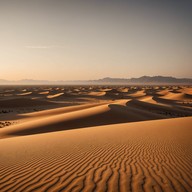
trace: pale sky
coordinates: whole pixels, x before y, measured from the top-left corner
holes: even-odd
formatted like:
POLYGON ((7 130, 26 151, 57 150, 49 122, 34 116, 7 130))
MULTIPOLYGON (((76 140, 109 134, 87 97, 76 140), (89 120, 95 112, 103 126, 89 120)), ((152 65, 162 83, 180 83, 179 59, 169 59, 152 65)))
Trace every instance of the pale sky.
POLYGON ((72 80, 96 79, 106 77, 115 77, 124 78, 137 77, 145 75, 153 76, 158 75, 192 78, 191 68, 192 64, 192 0, 153 0, 149 1, 139 0, 54 0, 0 0, 0 79, 15 80, 23 79, 72 80))

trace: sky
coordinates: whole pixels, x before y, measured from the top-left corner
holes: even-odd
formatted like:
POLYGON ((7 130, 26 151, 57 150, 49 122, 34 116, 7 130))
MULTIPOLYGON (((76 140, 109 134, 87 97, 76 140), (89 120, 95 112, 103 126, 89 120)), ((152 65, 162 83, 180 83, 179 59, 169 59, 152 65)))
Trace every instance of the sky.
POLYGON ((139 77, 145 75, 153 76, 158 75, 180 77, 192 78, 192 1, 190 0, 90 0, 0 0, 0 79, 15 80, 25 79, 68 80, 80 80, 97 79, 105 77, 115 77, 124 78, 139 77))

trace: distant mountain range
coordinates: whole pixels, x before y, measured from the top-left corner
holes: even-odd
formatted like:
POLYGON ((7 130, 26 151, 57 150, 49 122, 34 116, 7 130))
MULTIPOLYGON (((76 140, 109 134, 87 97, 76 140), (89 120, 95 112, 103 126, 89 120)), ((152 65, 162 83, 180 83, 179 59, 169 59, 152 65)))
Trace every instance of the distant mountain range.
POLYGON ((111 78, 109 77, 97 80, 95 82, 99 83, 103 83, 120 84, 192 84, 192 79, 186 78, 177 78, 173 77, 157 76, 149 77, 151 76, 141 76, 143 77, 135 78, 126 79, 120 78, 111 78))
POLYGON ((89 80, 81 81, 83 80, 77 81, 79 80, 73 81, 55 81, 41 80, 25 79, 17 81, 12 81, 1 79, 0 80, 0 85, 90 85, 88 84, 92 85, 96 84, 100 85, 116 85, 120 84, 131 85, 145 85, 166 84, 181 84, 192 85, 192 79, 188 78, 177 78, 173 77, 157 76, 141 76, 143 77, 135 78, 131 78, 127 79, 123 78, 113 78, 107 77, 102 79, 94 80, 89 80))

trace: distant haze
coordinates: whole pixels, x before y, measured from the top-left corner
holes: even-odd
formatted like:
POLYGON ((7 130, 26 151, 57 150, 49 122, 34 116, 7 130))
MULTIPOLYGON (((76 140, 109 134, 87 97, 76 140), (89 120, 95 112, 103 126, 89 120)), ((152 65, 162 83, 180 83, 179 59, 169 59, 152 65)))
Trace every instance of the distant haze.
POLYGON ((17 81, 10 81, 2 79, 0 79, 0 85, 118 85, 122 84, 127 85, 163 85, 170 84, 179 85, 183 84, 184 85, 192 85, 192 79, 186 78, 176 78, 172 77, 156 76, 151 77, 149 76, 141 76, 143 77, 126 79, 124 78, 112 78, 108 77, 100 79, 94 80, 83 80, 59 81, 40 80, 26 79, 25 79, 17 81))
POLYGON ((188 0, 163 0, 157 1, 153 0, 149 1, 137 0, 49 0, 0 0, 0 79, 12 80, 29 79, 46 79, 51 81, 64 80, 74 80, 99 79, 107 76, 124 78, 139 77, 145 75, 149 75, 153 76, 157 75, 181 77, 191 78, 192 50, 192 1, 188 0))

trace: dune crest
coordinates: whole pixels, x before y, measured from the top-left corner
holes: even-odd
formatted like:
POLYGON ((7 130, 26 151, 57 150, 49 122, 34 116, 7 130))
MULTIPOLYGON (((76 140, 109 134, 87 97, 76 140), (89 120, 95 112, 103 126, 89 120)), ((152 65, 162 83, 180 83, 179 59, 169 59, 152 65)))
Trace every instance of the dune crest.
POLYGON ((52 99, 60 96, 64 94, 65 93, 59 93, 52 95, 48 95, 47 97, 48 99, 52 99))
POLYGON ((23 96, 32 94, 32 92, 26 92, 17 94, 19 96, 23 96))

